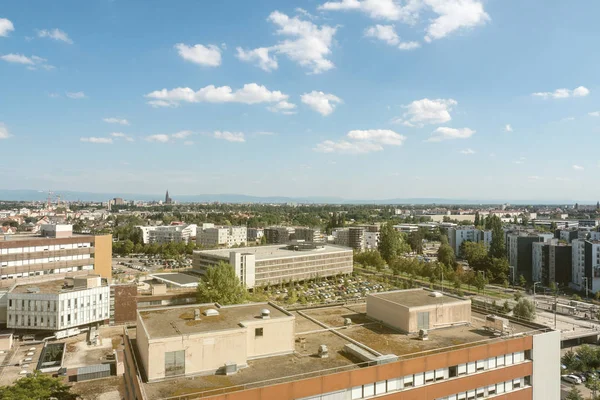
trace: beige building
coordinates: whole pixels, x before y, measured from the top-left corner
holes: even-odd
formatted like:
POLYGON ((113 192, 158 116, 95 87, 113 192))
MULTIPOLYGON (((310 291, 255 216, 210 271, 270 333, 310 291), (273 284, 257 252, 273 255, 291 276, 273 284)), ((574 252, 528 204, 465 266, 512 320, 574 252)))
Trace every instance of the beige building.
POLYGON ((339 274, 350 274, 353 270, 353 249, 338 246, 312 243, 295 243, 297 244, 262 246, 234 249, 209 250, 193 251, 193 266, 196 273, 205 274, 206 269, 221 262, 229 263, 235 268, 236 274, 247 288, 251 288, 285 282, 311 279, 332 276, 339 274))
POLYGON ((421 288, 416 289, 402 290, 369 294, 367 298, 367 316, 372 319, 380 321, 389 326, 400 331, 410 333, 418 332, 422 329, 429 331, 435 329, 467 324, 471 322, 471 300, 421 288))
POLYGON ((170 377, 212 374, 218 371, 232 373, 247 366, 249 360, 265 357, 293 353, 295 346, 294 326, 295 317, 286 311, 270 303, 251 303, 242 305, 224 306, 209 304, 153 309, 146 311, 138 311, 136 331, 138 352, 148 381, 153 381, 170 377))
POLYGON ((197 232, 196 239, 197 244, 206 247, 233 247, 247 244, 247 228, 244 226, 223 226, 213 227, 204 227, 197 232))

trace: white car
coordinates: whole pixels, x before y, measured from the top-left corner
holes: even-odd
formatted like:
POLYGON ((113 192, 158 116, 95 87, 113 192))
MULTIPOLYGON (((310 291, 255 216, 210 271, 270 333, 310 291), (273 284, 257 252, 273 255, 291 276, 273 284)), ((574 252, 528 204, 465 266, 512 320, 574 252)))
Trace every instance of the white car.
POLYGON ((581 384, 582 382, 580 378, 576 376, 572 375, 562 375, 561 378, 563 380, 570 383, 575 384, 581 384))

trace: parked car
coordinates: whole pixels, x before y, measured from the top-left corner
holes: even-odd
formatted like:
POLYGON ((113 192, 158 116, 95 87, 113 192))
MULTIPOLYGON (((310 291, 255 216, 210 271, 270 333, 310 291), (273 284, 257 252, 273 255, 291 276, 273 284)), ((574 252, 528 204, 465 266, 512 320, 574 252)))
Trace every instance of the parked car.
POLYGON ((562 375, 561 378, 563 380, 570 383, 575 384, 581 384, 582 382, 580 378, 574 375, 562 375))

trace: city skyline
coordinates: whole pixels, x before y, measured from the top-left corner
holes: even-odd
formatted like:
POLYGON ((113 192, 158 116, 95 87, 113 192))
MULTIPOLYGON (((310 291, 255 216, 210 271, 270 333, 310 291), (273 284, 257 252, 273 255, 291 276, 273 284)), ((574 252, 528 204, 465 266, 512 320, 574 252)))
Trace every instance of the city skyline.
POLYGON ((600 164, 594 149, 600 142, 600 106, 596 68, 598 56, 592 53, 599 30, 593 18, 600 5, 587 0, 585 15, 566 4, 529 3, 472 0, 440 2, 429 0, 406 1, 267 1, 256 4, 221 2, 208 6, 194 2, 177 3, 104 1, 91 4, 63 0, 58 7, 40 2, 34 10, 10 0, 0 12, 0 74, 3 78, 0 106, 1 189, 67 190, 102 193, 172 194, 238 193, 252 196, 333 197, 351 199, 445 198, 450 199, 527 199, 540 202, 567 199, 596 201, 592 182, 600 164))

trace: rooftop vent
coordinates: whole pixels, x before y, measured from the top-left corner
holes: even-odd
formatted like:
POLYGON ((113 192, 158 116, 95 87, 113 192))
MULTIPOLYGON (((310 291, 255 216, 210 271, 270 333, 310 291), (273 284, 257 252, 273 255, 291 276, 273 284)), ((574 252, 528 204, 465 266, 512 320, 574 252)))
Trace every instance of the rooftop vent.
POLYGON ((318 351, 318 357, 321 358, 328 358, 328 349, 326 345, 323 344, 319 346, 318 351))
POLYGON ((37 287, 28 287, 27 290, 28 293, 39 293, 40 291, 41 290, 37 287))
POLYGON ((206 316, 218 316, 219 314, 219 312, 215 309, 208 309, 203 312, 203 314, 206 316))
POLYGON ((200 316, 201 314, 199 309, 195 309, 194 312, 194 320, 198 321, 199 319, 200 321, 200 316))
POLYGON ((271 313, 269 309, 262 309, 261 312, 261 318, 264 319, 269 319, 270 317, 270 313, 271 313))
POLYGON ((435 291, 433 292, 429 295, 429 296, 438 298, 443 296, 442 293, 435 291))

